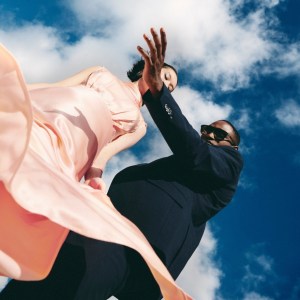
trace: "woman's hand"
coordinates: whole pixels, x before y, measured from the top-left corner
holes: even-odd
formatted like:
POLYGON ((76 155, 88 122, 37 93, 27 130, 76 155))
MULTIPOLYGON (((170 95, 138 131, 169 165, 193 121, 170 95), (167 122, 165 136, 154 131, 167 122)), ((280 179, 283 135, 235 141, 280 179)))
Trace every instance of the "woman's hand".
POLYGON ((92 187, 92 188, 101 190, 104 192, 106 192, 106 185, 102 178, 101 178, 103 173, 102 169, 93 167, 92 167, 86 172, 85 177, 85 184, 86 184, 92 187))
POLYGON ((100 190, 104 192, 105 194, 106 192, 106 185, 102 178, 96 177, 88 179, 85 181, 85 185, 86 184, 92 187, 92 188, 100 190))
POLYGON ((87 180, 92 178, 99 177, 101 178, 103 173, 103 170, 99 168, 94 167, 90 167, 90 168, 85 174, 85 179, 87 180))

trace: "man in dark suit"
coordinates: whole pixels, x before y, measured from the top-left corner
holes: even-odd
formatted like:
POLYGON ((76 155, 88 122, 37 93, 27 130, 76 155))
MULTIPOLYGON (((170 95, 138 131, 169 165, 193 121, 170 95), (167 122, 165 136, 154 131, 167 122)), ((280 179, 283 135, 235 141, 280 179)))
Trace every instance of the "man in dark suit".
MULTIPOLYGON (((144 101, 153 119, 174 154, 149 163, 128 167, 117 174, 112 182, 108 194, 116 208, 125 216, 137 225, 144 234, 173 277, 177 278, 199 243, 203 234, 206 222, 229 203, 235 192, 243 164, 241 156, 238 151, 239 135, 233 125, 227 121, 221 120, 201 127, 201 136, 189 123, 182 113, 179 107, 160 78, 160 71, 164 61, 166 46, 166 36, 162 29, 159 35, 152 29, 153 41, 144 36, 150 50, 149 53, 138 47, 145 61, 143 77, 150 89, 144 96, 144 101)), ((147 266, 142 259, 135 251, 119 245, 93 240, 71 232, 49 277, 41 283, 26 284, 14 281, 8 285, 2 295, 26 295, 30 289, 30 299, 38 299, 38 295, 43 295, 43 299, 106 299, 113 295, 122 300, 156 300, 161 299, 160 291, 147 266), (68 288, 62 285, 67 279, 59 280, 59 278, 69 278, 68 288)), ((13 299, 7 296, 2 299, 13 299)))

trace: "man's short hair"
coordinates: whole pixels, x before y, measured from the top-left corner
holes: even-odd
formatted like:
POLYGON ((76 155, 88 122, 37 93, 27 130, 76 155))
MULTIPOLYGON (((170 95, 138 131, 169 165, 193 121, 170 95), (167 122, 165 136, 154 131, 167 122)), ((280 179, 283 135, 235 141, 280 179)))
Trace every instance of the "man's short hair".
POLYGON ((234 137, 233 135, 235 145, 238 146, 240 143, 240 135, 238 131, 235 127, 230 121, 226 120, 220 120, 224 122, 225 122, 232 127, 234 133, 234 137))

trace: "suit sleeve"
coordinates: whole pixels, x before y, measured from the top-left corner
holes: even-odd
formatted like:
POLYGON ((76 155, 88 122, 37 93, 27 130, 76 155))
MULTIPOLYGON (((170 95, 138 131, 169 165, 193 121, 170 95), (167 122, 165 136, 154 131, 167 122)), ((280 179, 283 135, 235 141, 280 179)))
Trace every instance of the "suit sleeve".
POLYGON ((199 132, 194 129, 183 114, 180 108, 166 87, 164 85, 161 95, 159 99, 154 99, 149 91, 144 96, 144 101, 153 119, 174 155, 182 162, 182 166, 189 169, 197 172, 206 173, 223 181, 235 181, 238 177, 242 167, 242 158, 238 151, 230 147, 217 147, 209 145, 201 139, 199 132))

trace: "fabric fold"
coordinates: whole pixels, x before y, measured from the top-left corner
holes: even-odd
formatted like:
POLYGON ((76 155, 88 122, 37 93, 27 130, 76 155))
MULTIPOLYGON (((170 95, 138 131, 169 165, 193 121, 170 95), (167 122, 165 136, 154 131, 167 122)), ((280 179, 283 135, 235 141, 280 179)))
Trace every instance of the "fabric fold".
MULTIPOLYGON (((57 160, 58 153, 54 147, 60 144, 58 135, 49 126, 45 126, 33 118, 31 101, 20 70, 13 57, 5 48, 0 46, 0 147, 1 151, 0 162, 0 275, 6 276, 21 280, 39 280, 45 278, 50 271, 60 249, 70 230, 91 238, 121 244, 134 249, 142 255, 159 285, 165 300, 175 300, 192 299, 178 287, 163 264, 156 255, 148 242, 138 228, 115 209, 107 195, 84 184, 79 182, 73 172, 68 171, 67 165, 61 166, 61 160, 57 160)), ((78 134, 85 134, 82 130, 78 130, 78 134)))

